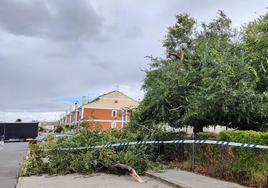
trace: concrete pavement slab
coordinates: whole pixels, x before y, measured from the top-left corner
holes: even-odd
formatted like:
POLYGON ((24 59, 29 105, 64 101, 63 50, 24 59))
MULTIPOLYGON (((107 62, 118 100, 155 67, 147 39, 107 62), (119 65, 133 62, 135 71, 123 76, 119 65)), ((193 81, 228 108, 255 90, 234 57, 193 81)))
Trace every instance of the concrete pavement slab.
POLYGON ((63 176, 49 176, 45 175, 41 176, 23 177, 19 178, 19 181, 16 188, 73 188, 87 188, 91 187, 98 188, 114 188, 112 187, 121 188, 171 188, 167 185, 155 180, 148 177, 142 177, 145 181, 144 183, 140 183, 135 181, 132 177, 128 176, 122 176, 107 174, 99 173, 101 174, 95 174, 91 176, 84 176, 76 174, 69 175, 63 176))
POLYGON ((193 173, 185 171, 173 169, 169 169, 171 170, 166 170, 160 173, 157 173, 150 171, 145 174, 150 177, 151 177, 166 183, 173 186, 173 187, 190 188, 206 188, 210 187, 217 188, 242 188, 244 187, 238 184, 220 180, 213 178, 193 173))

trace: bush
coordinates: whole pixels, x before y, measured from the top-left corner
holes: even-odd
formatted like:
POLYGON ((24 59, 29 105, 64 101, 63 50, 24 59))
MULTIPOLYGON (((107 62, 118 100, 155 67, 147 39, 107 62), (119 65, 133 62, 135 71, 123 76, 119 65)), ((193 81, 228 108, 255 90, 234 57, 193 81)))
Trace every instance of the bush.
POLYGON ((55 130, 53 131, 56 133, 60 133, 64 131, 64 128, 61 126, 57 126, 55 130))
MULTIPOLYGON (((247 148, 227 146, 211 145, 198 145, 195 152, 197 157, 195 158, 197 171, 203 173, 233 181, 237 181, 240 183, 254 187, 263 187, 268 186, 268 150, 247 148)), ((252 131, 225 131, 216 136, 217 140, 222 140, 242 143, 246 143, 264 145, 268 145, 268 133, 252 131)), ((199 139, 211 139, 215 137, 215 135, 208 133, 199 133, 198 135, 199 139)))
POLYGON ((34 145, 30 144, 29 147, 30 152, 26 161, 23 163, 21 172, 20 173, 21 176, 41 175, 42 174, 46 171, 46 166, 42 159, 45 157, 44 153, 40 145, 34 145))

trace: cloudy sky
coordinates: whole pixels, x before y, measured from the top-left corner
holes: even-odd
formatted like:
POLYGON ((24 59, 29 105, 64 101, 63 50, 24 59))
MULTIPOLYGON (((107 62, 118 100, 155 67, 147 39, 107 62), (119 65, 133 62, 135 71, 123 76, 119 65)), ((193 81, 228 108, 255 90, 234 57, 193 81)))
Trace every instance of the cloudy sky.
POLYGON ((140 89, 144 75, 142 71, 149 62, 143 57, 148 55, 163 56, 164 50, 161 43, 164 37, 167 27, 175 23, 175 14, 188 13, 200 22, 207 22, 216 16, 218 9, 224 10, 233 21, 233 25, 237 27, 267 12, 268 0, 201 0, 88 0, 0 0, 0 121, 14 121, 21 117, 24 121, 37 120, 56 120, 62 112, 66 111, 76 100, 80 100, 82 95, 86 95, 91 99, 106 92, 117 89, 136 99, 142 99, 143 93, 140 89))

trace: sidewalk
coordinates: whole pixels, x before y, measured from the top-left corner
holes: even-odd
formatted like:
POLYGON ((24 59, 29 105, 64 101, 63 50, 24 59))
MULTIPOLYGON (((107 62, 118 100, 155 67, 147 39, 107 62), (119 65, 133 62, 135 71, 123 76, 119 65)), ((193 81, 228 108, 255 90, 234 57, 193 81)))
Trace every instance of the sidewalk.
POLYGON ((167 170, 162 173, 147 172, 147 177, 143 177, 141 178, 146 181, 143 183, 136 182, 132 177, 128 176, 121 176, 110 174, 97 173, 90 176, 86 176, 75 174, 68 175, 64 176, 47 176, 49 175, 26 177, 20 177, 16 188, 76 188, 86 188, 91 187, 106 188, 110 187, 123 188, 168 188, 172 187, 183 188, 207 188, 211 187, 216 188, 245 188, 242 186, 237 184, 224 181, 200 175, 189 172, 178 170, 167 170))
POLYGON ((24 177, 20 177, 16 188, 88 188, 92 187, 101 188, 171 188, 167 185, 152 178, 146 177, 141 178, 146 181, 143 183, 136 182, 132 177, 128 176, 121 176, 110 174, 97 173, 90 176, 86 176, 75 174, 68 175, 64 176, 50 176, 46 175, 40 176, 24 177))
POLYGON ((170 170, 166 170, 160 173, 155 173, 151 171, 147 172, 146 175, 150 177, 154 178, 158 180, 174 187, 183 188, 206 188, 210 187, 217 188, 244 188, 241 185, 229 182, 224 181, 209 177, 200 175, 193 173, 185 171, 172 169, 170 170))

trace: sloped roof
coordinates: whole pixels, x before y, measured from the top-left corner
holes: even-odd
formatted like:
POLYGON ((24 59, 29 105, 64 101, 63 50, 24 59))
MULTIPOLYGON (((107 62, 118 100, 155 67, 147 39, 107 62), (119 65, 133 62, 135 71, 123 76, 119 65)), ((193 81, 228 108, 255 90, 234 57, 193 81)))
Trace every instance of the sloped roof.
POLYGON ((94 108, 112 108, 116 109, 129 108, 136 108, 139 104, 137 101, 129 97, 123 93, 117 90, 116 90, 104 94, 89 102, 88 104, 84 105, 84 107, 94 108))

